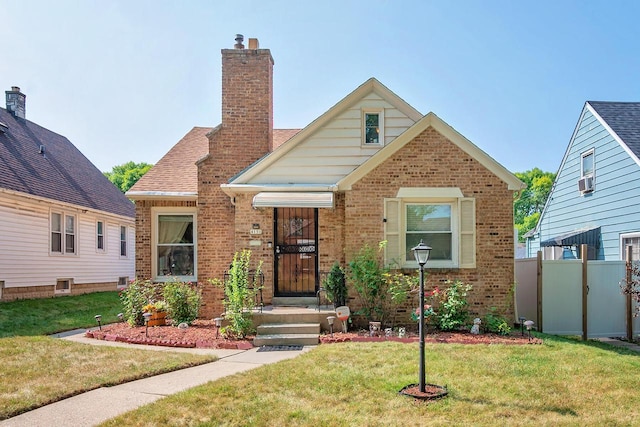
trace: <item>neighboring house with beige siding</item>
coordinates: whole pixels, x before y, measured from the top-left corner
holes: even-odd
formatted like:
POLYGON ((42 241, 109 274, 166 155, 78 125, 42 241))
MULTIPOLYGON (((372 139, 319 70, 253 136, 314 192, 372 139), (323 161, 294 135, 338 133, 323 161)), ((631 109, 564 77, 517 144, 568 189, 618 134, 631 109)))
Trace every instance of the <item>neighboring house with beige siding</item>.
MULTIPOLYGON (((344 266, 364 244, 374 246, 387 239, 384 262, 412 270, 418 267, 410 250, 422 239, 433 248, 428 266, 430 284, 458 278, 475 285, 470 298, 472 313, 483 314, 494 305, 513 315, 514 260, 512 194, 525 186, 512 174, 432 112, 424 116, 374 78, 369 79, 302 130, 273 130, 273 60, 269 50, 258 48, 256 39, 250 39, 248 48, 222 49, 222 123, 214 128, 194 128, 126 194, 136 201, 137 276, 163 281, 172 276, 203 283, 209 278, 222 278, 235 252, 250 248, 254 261, 263 260, 265 302, 317 295, 321 276, 336 260, 344 266)), ((203 316, 209 317, 221 313, 222 290, 205 285, 203 316)), ((357 311, 357 299, 350 300, 350 306, 357 311)))
POLYGON ((93 164, 77 150, 69 140, 26 119, 26 97, 16 86, 6 92, 7 109, 0 108, 0 219, 0 300, 47 297, 110 290, 126 286, 128 281, 134 277, 135 249, 134 206, 93 164))

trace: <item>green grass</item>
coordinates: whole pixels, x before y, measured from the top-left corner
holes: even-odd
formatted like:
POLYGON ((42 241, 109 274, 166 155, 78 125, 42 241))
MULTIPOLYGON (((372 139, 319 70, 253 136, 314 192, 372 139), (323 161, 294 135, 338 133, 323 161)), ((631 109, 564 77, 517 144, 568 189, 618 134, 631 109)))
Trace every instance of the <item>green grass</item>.
POLYGON ((108 426, 194 425, 205 426, 354 426, 457 425, 461 426, 616 425, 637 425, 640 413, 637 402, 640 397, 640 358, 638 354, 596 343, 584 343, 544 335, 545 344, 524 346, 427 344, 426 382, 448 386, 450 396, 440 401, 418 403, 397 393, 405 385, 418 382, 418 345, 394 343, 351 343, 323 345, 299 357, 230 377, 182 392, 104 423, 108 426))
POLYGON ((9 302, 0 302, 0 337, 45 335, 68 330, 97 326, 94 315, 101 314, 103 324, 118 321, 117 314, 123 310, 117 292, 113 291, 70 296, 41 299, 18 300, 9 302))
MULTIPOLYGON (((39 300, 24 300, 0 303, 0 377, 0 420, 34 408, 103 386, 108 386, 204 363, 214 361, 215 357, 183 353, 148 351, 82 344, 41 336, 65 330, 95 326, 94 314, 101 314, 106 322, 115 321, 121 308, 116 291, 39 300)), ((98 410, 104 402, 96 402, 96 406, 86 410, 98 410)))

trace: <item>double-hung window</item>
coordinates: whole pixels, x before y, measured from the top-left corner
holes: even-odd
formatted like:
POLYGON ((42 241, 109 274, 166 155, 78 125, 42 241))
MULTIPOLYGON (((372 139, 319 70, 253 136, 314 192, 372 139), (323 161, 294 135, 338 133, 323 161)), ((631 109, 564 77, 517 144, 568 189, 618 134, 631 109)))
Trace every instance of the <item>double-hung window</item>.
POLYGON ((127 227, 125 226, 120 226, 120 256, 122 257, 126 257, 127 255, 127 227))
POLYGON ((97 221, 96 224, 96 247, 97 251, 102 252, 106 251, 105 250, 105 225, 104 221, 97 221))
POLYGON ((58 212, 51 212, 50 223, 51 236, 50 247, 51 253, 64 254, 76 254, 76 216, 58 212))
POLYGON ((384 117, 383 110, 375 110, 373 111, 363 111, 363 146, 379 146, 384 145, 384 117))
POLYGON ((475 268, 475 199, 463 197, 460 189, 427 189, 401 189, 397 198, 385 199, 385 239, 387 243, 385 250, 385 263, 391 267, 404 268, 416 268, 417 266, 412 249, 422 241, 432 248, 426 268, 475 268), (401 197, 404 193, 408 197, 401 197))
POLYGON ((196 267, 197 262, 195 232, 196 227, 195 218, 195 210, 191 209, 179 210, 166 210, 157 210, 154 215, 155 237, 153 264, 152 266, 156 280, 160 280, 164 277, 171 276, 178 277, 183 280, 197 280, 196 267))

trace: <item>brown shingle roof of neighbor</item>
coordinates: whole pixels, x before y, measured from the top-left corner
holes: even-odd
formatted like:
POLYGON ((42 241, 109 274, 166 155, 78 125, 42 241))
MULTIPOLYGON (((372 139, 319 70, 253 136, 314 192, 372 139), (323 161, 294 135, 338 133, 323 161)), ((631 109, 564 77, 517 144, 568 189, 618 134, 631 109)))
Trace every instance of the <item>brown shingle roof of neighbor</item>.
MULTIPOLYGON (((203 127, 194 127, 151 168, 129 191, 134 192, 194 193, 198 190, 196 162, 208 153, 208 133, 217 128, 203 127)), ((273 141, 274 149, 278 147, 298 133, 301 129, 273 129, 273 141)))
POLYGON ((7 126, 4 132, 0 132, 0 188, 44 198, 129 217, 135 217, 135 207, 67 138, 42 127, 28 120, 15 117, 5 109, 0 108, 0 122, 7 126))

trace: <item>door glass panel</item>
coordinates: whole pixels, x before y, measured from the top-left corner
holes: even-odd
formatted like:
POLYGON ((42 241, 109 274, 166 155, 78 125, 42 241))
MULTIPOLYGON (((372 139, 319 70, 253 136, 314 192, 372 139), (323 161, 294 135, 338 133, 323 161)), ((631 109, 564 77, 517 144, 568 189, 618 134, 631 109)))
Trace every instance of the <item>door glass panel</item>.
POLYGON ((276 213, 276 239, 275 252, 277 276, 275 290, 276 296, 310 296, 315 295, 317 279, 317 243, 316 234, 317 230, 316 221, 317 210, 310 208, 277 208, 276 213))

